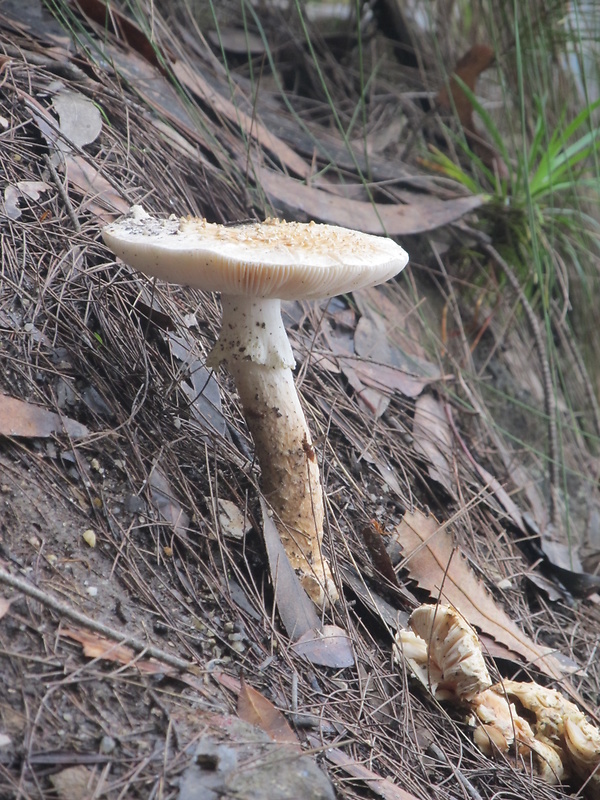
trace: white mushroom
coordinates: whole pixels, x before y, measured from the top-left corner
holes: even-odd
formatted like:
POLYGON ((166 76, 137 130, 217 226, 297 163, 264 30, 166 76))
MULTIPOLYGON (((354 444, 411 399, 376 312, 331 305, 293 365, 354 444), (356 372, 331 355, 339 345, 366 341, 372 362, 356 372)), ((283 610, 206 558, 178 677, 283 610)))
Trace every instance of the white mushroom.
MULTIPOLYGON (((455 609, 446 605, 423 605, 414 610, 409 620, 412 631, 425 642, 425 660, 420 667, 426 667, 427 674, 425 682, 438 699, 454 699, 466 702, 492 684, 483 656, 476 632, 455 609)), ((404 639, 404 632, 400 632, 400 647, 404 639)))
POLYGON ((103 229, 105 243, 128 264, 152 276, 204 290, 220 292, 223 311, 221 335, 210 356, 209 364, 214 367, 225 362, 235 380, 262 472, 262 489, 278 517, 280 534, 288 556, 310 596, 321 605, 337 599, 337 591, 322 550, 324 507, 318 467, 311 436, 293 381, 294 357, 281 319, 280 300, 322 298, 381 283, 401 271, 409 258, 403 249, 391 240, 327 225, 290 223, 268 220, 262 223, 225 226, 194 218, 161 220, 150 217, 139 207, 134 207, 130 216, 103 229))

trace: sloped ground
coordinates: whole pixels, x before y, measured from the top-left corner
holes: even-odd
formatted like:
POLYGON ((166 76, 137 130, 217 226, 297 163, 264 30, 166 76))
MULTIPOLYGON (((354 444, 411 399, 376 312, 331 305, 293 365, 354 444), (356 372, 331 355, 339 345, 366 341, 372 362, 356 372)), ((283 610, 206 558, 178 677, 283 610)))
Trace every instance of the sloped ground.
MULTIPOLYGON (((449 471, 432 475, 423 442, 436 440, 435 427, 414 433, 415 398, 421 393, 448 401, 471 451, 510 490, 522 511, 544 515, 544 427, 508 412, 501 425, 538 444, 534 458, 491 426, 485 409, 476 416, 460 411, 480 391, 461 346, 481 328, 462 326, 457 303, 449 337, 443 331, 445 284, 418 265, 429 235, 405 239, 415 266, 382 292, 368 292, 320 307, 291 305, 286 314, 299 364, 298 381, 316 438, 328 500, 328 548, 340 579, 343 600, 326 618, 349 632, 357 664, 340 670, 312 665, 293 651, 278 620, 265 553, 252 447, 228 375, 207 373, 203 365, 220 325, 217 298, 152 282, 115 261, 100 241, 100 227, 138 201, 158 213, 199 213, 213 220, 238 220, 271 210, 256 173, 265 166, 282 176, 296 153, 298 171, 311 160, 298 141, 288 152, 279 138, 263 149, 253 137, 252 103, 236 89, 236 107, 250 112, 241 122, 230 115, 228 85, 215 56, 199 36, 155 28, 168 56, 198 79, 183 101, 138 39, 104 33, 104 25, 74 16, 93 39, 88 53, 33 3, 25 14, 0 16, 0 157, 5 191, 0 310, 1 391, 28 404, 0 414, 4 435, 0 443, 2 573, 17 580, 2 593, 10 602, 0 623, 1 699, 0 797, 70 797, 266 797, 265 742, 235 720, 239 676, 285 712, 303 744, 333 781, 338 797, 404 797, 401 788, 418 798, 567 797, 569 789, 550 788, 508 758, 493 763, 478 753, 459 714, 439 708, 391 659, 391 627, 427 595, 411 586, 402 591, 378 575, 360 532, 374 519, 391 531, 407 508, 428 509, 451 525, 457 543, 510 615, 535 642, 555 647, 583 669, 571 680, 591 708, 598 701, 598 606, 561 588, 550 597, 527 578, 542 580, 516 541, 525 537, 455 439, 449 471), (361 319, 371 322, 365 336, 392 312, 396 350, 408 356, 423 385, 413 397, 371 380, 378 358, 360 357, 359 383, 344 359, 361 319), (62 148, 53 98, 69 89, 101 109, 99 134, 86 144, 62 148), (64 420, 49 434, 31 407, 54 411, 64 420), (367 782, 351 765, 359 763, 390 783, 367 782), (246 777, 226 792, 220 772, 246 777), (377 609, 359 596, 365 587, 381 600, 377 609), (97 622, 117 633, 104 639, 97 622), (133 647, 124 652, 119 634, 133 647)), ((525 368, 532 351, 523 320, 506 331, 501 309, 474 356, 501 399, 518 391, 528 406, 544 407, 539 375, 525 368)), ((306 769, 301 796, 291 778, 297 758, 282 753, 278 796, 330 797, 319 773, 306 769)), ((436 185, 396 159, 387 170, 421 184, 438 200, 436 185)), ((288 110, 267 92, 267 113, 281 120, 280 133, 294 129, 288 110)), ((307 117, 306 128, 316 140, 332 136, 307 117)), ((498 664, 510 675, 518 670, 517 655, 498 664)), ((291 195, 269 197, 280 214, 291 195)))

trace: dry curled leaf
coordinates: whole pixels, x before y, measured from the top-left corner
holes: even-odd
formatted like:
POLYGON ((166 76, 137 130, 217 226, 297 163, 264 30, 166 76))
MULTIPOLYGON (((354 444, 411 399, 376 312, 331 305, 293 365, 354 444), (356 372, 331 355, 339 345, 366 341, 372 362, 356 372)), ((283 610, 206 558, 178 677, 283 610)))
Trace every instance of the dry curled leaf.
POLYGON ((292 646, 293 650, 308 659, 312 663, 337 669, 341 669, 354 666, 355 661, 350 639, 346 631, 335 625, 324 625, 321 627, 307 632, 292 646))
POLYGON ((126 665, 133 665, 141 672, 152 674, 163 674, 175 673, 173 669, 164 664, 155 661, 139 658, 133 649, 127 646, 118 644, 95 634, 79 629, 64 628, 61 632, 62 635, 80 643, 83 647, 83 652, 86 657, 94 659, 98 658, 126 665))
POLYGON ((11 184, 7 185, 4 191, 4 212, 9 219, 16 220, 20 218, 22 213, 20 206, 20 200, 25 197, 29 198, 35 201, 39 199, 41 193, 49 191, 51 188, 47 183, 40 181, 20 181, 13 185, 11 184))
POLYGON ((254 172, 267 196, 271 196, 275 207, 282 210, 289 209, 306 214, 309 218, 374 234, 401 235, 410 235, 432 230, 455 221, 484 204, 487 199, 483 196, 458 197, 448 200, 419 195, 412 204, 375 205, 371 202, 342 198, 335 194, 307 185, 280 173, 265 169, 254 163, 254 172))
POLYGON ((76 765, 65 769, 51 776, 50 779, 56 793, 61 800, 88 800, 96 795, 94 793, 95 787, 98 782, 98 776, 91 770, 83 765, 76 765))
POLYGON ((174 491, 164 471, 157 463, 152 470, 149 480, 152 502, 158 511, 161 517, 169 524, 173 526, 174 531, 180 535, 185 536, 190 523, 188 516, 176 499, 174 491))
POLYGON ((247 684, 242 676, 240 682, 240 691, 238 696, 237 711, 240 718, 260 728, 268 734, 270 738, 279 743, 293 744, 299 748, 299 742, 297 737, 282 712, 277 709, 267 698, 247 684))
POLYGON ((54 434, 66 433, 73 438, 83 437, 89 435, 89 429, 84 425, 70 418, 61 416, 42 407, 5 395, 0 395, 0 435, 24 437, 48 437, 54 434))
POLYGON ((432 479, 436 480, 444 487, 451 497, 456 497, 455 475, 456 471, 454 460, 452 434, 444 412, 442 403, 429 393, 418 398, 415 404, 415 410, 413 424, 414 448, 424 455, 428 462, 428 473, 432 479))
POLYGON ((53 97, 53 105, 59 117, 59 129, 67 141, 59 140, 58 143, 61 149, 70 149, 70 143, 79 148, 91 143, 98 137, 102 129, 102 117, 98 106, 91 100, 79 92, 63 89, 53 97))

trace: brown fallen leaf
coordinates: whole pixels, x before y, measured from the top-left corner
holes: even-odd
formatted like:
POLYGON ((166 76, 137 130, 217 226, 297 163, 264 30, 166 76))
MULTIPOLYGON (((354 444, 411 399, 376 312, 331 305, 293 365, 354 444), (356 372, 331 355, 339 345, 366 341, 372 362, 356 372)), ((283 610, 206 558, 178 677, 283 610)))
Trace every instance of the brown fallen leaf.
POLYGON ((241 692, 241 684, 238 679, 225 673, 218 668, 215 668, 210 671, 210 676, 218 683, 225 688, 237 695, 241 692))
POLYGON ((367 384, 397 390, 409 397, 416 397, 426 385, 442 377, 439 367, 415 355, 406 353, 397 342, 398 311, 392 317, 384 318, 379 312, 361 316, 356 327, 354 338, 355 353, 363 360, 354 366, 362 380, 367 384))
POLYGON ((0 435, 23 437, 47 437, 57 434, 65 433, 74 438, 89 436, 89 429, 84 425, 72 419, 59 415, 44 408, 19 399, 0 394, 0 435))
POLYGON ((428 462, 428 473, 431 478, 439 482, 446 490, 450 496, 456 498, 455 469, 452 433, 446 417, 442 403, 429 393, 418 398, 416 402, 413 423, 414 448, 424 456, 428 462))
MULTIPOLYGON (((372 792, 385 800, 418 800, 416 796, 396 785, 389 780, 380 776, 340 750, 332 748, 325 750, 325 756, 329 761, 342 769, 350 775, 364 782, 372 792)), ((316 747, 321 745, 315 737, 310 737, 311 743, 316 747)))
POLYGON ((180 388, 190 401, 189 408, 191 415, 200 427, 199 438, 208 442, 215 434, 226 439, 228 435, 227 423, 222 412, 221 393, 219 386, 213 371, 208 369, 201 358, 190 334, 178 334, 170 332, 165 338, 173 355, 184 363, 187 373, 187 380, 181 380, 180 388))
POLYGON ((436 97, 436 102, 442 111, 449 113, 455 110, 462 126, 466 129, 473 130, 473 106, 462 88, 455 79, 456 75, 474 94, 479 75, 493 64, 495 56, 493 49, 487 45, 474 45, 459 60, 456 64, 449 82, 448 86, 441 89, 436 97))
MULTIPOLYGON (((391 393, 388 386, 383 386, 380 382, 379 387, 367 386, 367 381, 363 382, 359 376, 358 371, 363 365, 360 359, 354 358, 354 344, 353 337, 348 333, 333 330, 329 320, 323 319, 320 325, 319 334, 325 338, 327 345, 325 349, 317 351, 313 349, 311 357, 312 363, 319 368, 337 373, 342 372, 355 393, 360 407, 368 415, 373 415, 377 420, 387 409, 391 399, 391 393)), ((372 365, 365 361, 366 374, 369 375, 369 367, 377 368, 381 365, 372 365)))
POLYGON ((294 213, 302 212, 312 219, 374 234, 386 234, 390 236, 410 235, 430 231, 456 221, 487 202, 487 198, 481 195, 442 200, 435 197, 422 197, 411 204, 379 204, 342 198, 332 193, 306 185, 283 174, 270 171, 254 163, 254 173, 266 195, 271 197, 276 208, 281 211, 291 209, 294 213))
POLYGON ((312 663, 337 669, 341 669, 355 666, 355 660, 350 639, 345 630, 335 625, 323 625, 322 627, 309 631, 302 636, 292 645, 292 649, 297 653, 304 656, 312 663))
POLYGON ((149 480, 152 502, 162 518, 173 527, 173 529, 177 534, 186 537, 190 523, 189 517, 177 500, 173 489, 165 473, 159 465, 155 464, 151 472, 149 480))
POLYGON ((169 143, 171 147, 179 151, 179 153, 189 158, 193 161, 199 163, 203 161, 202 156, 197 146, 190 144, 186 138, 181 134, 171 125, 158 119, 153 114, 149 120, 150 123, 159 134, 160 138, 169 143))
POLYGON ((109 182, 99 171, 95 166, 80 155, 66 154, 65 159, 66 176, 69 184, 75 187, 83 197, 81 204, 82 209, 86 208, 90 211, 102 222, 114 220, 114 214, 124 214, 128 213, 130 206, 129 202, 119 195, 109 182))
POLYGON ((432 377, 428 378, 412 374, 399 368, 379 363, 375 363, 356 359, 352 363, 355 372, 362 382, 374 389, 387 389, 388 392, 397 391, 409 398, 417 397, 423 390, 425 386, 436 379, 432 377))
POLYGON ((287 634, 294 643, 293 650, 316 665, 333 667, 339 669, 354 665, 354 656, 347 633, 338 626, 323 624, 287 557, 277 529, 269 513, 268 507, 261 495, 261 506, 263 518, 263 533, 273 584, 277 609, 287 634))
POLYGON ((298 738, 284 716, 267 698, 247 684, 242 675, 240 681, 240 691, 238 695, 237 712, 241 719, 260 728, 268 734, 270 738, 277 742, 291 744, 296 746, 300 751, 300 744, 298 738))
POLYGON ((223 116, 243 131, 244 137, 256 140, 262 148, 266 148, 277 157, 282 165, 301 177, 308 178, 311 171, 309 164, 302 158, 288 145, 271 133, 253 114, 247 113, 213 88, 203 76, 181 61, 177 61, 172 66, 173 72, 179 81, 208 105, 213 113, 223 116))
POLYGON ((360 532, 371 558, 373 565, 380 575, 389 582, 392 586, 399 587, 398 579, 383 539, 383 528, 375 519, 371 519, 369 524, 363 527, 360 532))
POLYGON ((472 150, 491 171, 497 174, 502 178, 508 178, 508 168, 492 144, 478 133, 473 117, 473 105, 456 79, 455 75, 464 83, 471 92, 475 95, 477 81, 481 73, 489 68, 494 63, 495 55, 493 49, 487 45, 474 45, 459 60, 454 69, 448 85, 442 88, 436 97, 436 104, 442 113, 450 113, 455 112, 463 129, 468 143, 472 150))
POLYGON ((149 323, 164 331, 173 332, 177 330, 177 326, 170 316, 156 307, 157 303, 155 297, 151 301, 152 305, 147 304, 137 297, 131 308, 140 315, 146 323, 149 323))
POLYGON ((412 358, 401 349, 396 339, 397 323, 391 322, 398 316, 394 308, 394 316, 385 319, 376 312, 371 316, 361 316, 353 336, 333 330, 328 320, 321 320, 320 331, 327 343, 329 354, 313 349, 312 356, 313 363, 322 368, 337 372, 341 370, 356 394, 363 409, 377 418, 381 416, 388 407, 392 394, 397 391, 408 397, 417 397, 428 384, 442 377, 438 368, 417 356, 412 358), (331 355, 337 356, 337 364, 332 360, 331 355))
POLYGON ((261 507, 263 519, 263 535, 274 589, 276 606, 283 625, 290 639, 294 642, 303 635, 321 627, 321 622, 312 602, 303 588, 298 577, 292 567, 286 554, 277 529, 270 514, 269 508, 261 496, 261 507))
POLYGON ((121 645, 90 632, 80 629, 63 628, 60 634, 80 643, 83 647, 84 656, 94 659, 102 659, 126 665, 134 666, 141 672, 149 674, 176 674, 176 670, 166 665, 156 661, 139 658, 131 647, 121 645))
POLYGON ((147 36, 136 23, 112 4, 108 5, 104 0, 78 0, 78 9, 98 24, 103 31, 108 30, 114 33, 124 40, 130 47, 142 55, 145 60, 156 66, 161 66, 160 54, 157 50, 157 44, 149 40, 147 36))
POLYGON ((359 309, 361 316, 354 335, 354 344, 357 353, 365 358, 374 358, 396 368, 414 378, 423 380, 423 384, 448 377, 443 376, 437 364, 432 363, 424 346, 424 329, 403 293, 398 290, 398 285, 392 282, 381 286, 366 288, 352 294, 359 309), (379 357, 380 353, 385 353, 384 358, 379 357))
POLYGON ((443 601, 452 605, 471 623, 532 665, 555 679, 563 679, 565 671, 551 649, 537 644, 519 628, 496 602, 456 548, 448 528, 442 528, 433 515, 428 517, 416 509, 415 513, 406 512, 401 522, 392 533, 393 539, 400 544, 405 558, 403 565, 409 572, 411 577, 434 598, 439 597, 441 588, 443 601))
POLYGON ((88 800, 95 795, 95 788, 98 782, 99 778, 97 774, 85 766, 81 765, 77 765, 65 769, 55 774, 50 776, 50 780, 58 797, 62 800, 88 800))
POLYGON ((14 597, 9 599, 0 597, 0 618, 1 620, 9 611, 11 604, 18 598, 14 597))
POLYGON ((380 391, 376 388, 370 387, 363 382, 359 376, 359 370, 355 368, 360 364, 359 360, 343 358, 339 360, 339 364, 346 379, 356 395, 360 406, 363 411, 377 419, 383 415, 387 409, 391 400, 391 393, 380 391))
POLYGON ((8 183, 4 191, 4 212, 9 219, 16 220, 20 218, 22 214, 20 206, 20 200, 25 197, 37 201, 41 193, 49 191, 51 188, 49 184, 41 181, 20 181, 13 185, 8 183))

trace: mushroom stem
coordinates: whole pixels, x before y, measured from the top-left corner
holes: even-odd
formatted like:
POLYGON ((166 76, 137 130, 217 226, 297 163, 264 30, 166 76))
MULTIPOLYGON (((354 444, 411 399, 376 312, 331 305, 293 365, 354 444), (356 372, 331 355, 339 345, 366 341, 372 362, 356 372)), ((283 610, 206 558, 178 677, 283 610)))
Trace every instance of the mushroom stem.
POLYGON ((260 299, 223 295, 222 299, 223 313, 222 333, 209 359, 211 367, 225 362, 235 381, 248 427, 254 440, 256 455, 261 468, 263 492, 276 513, 279 532, 292 567, 299 572, 302 583, 311 598, 321 606, 338 598, 330 568, 322 552, 324 508, 318 465, 309 429, 293 380, 294 358, 281 317, 280 301, 276 299, 260 299))

